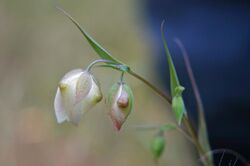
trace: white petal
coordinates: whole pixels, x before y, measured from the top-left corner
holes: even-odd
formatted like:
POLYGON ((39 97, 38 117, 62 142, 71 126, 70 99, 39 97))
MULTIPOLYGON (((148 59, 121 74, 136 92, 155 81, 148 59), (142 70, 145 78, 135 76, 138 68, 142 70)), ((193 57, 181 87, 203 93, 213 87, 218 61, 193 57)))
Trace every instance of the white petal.
POLYGON ((122 121, 124 118, 125 117, 121 108, 118 106, 117 101, 121 95, 122 94, 123 86, 124 85, 120 85, 116 95, 113 102, 114 102, 112 107, 112 111, 111 109, 113 116, 114 116, 119 120, 117 121, 122 121))
POLYGON ((64 121, 67 120, 77 125, 79 122, 82 115, 86 112, 98 102, 101 100, 102 96, 100 89, 96 83, 94 79, 91 74, 87 73, 87 75, 85 75, 85 71, 84 71, 80 69, 76 69, 71 71, 66 74, 60 82, 59 85, 59 89, 57 93, 55 101, 55 105, 56 115, 59 123, 64 121), (62 115, 60 111, 59 113, 59 110, 64 110, 62 115))
POLYGON ((83 72, 83 70, 81 69, 74 69, 65 74, 63 78, 62 78, 60 82, 67 84, 69 84, 73 79, 74 81, 76 77, 77 79, 83 72))
POLYGON ((66 114, 65 109, 62 103, 61 93, 59 88, 58 87, 56 94, 54 102, 54 106, 56 118, 58 123, 61 123, 65 121, 66 120, 68 121, 69 120, 67 115, 66 114))
POLYGON ((65 113, 68 117, 70 121, 75 121, 74 118, 75 120, 77 116, 75 112, 74 114, 74 106, 76 102, 76 85, 78 80, 80 76, 83 72, 84 71, 80 69, 76 69, 67 73, 60 82, 59 85, 59 87, 64 87, 60 89, 61 95, 62 105, 64 106, 65 112, 65 113))
POLYGON ((80 75, 78 80, 76 84, 76 103, 80 102, 82 100, 86 97, 90 90, 92 85, 91 86, 92 82, 92 78, 90 74, 86 71, 87 72, 84 72, 80 75))
POLYGON ((92 77, 91 82, 91 86, 88 94, 82 99, 78 102, 75 103, 74 108, 70 117, 71 122, 75 123, 73 124, 78 124, 81 116, 87 112, 88 111, 102 99, 102 94, 99 87, 96 83, 94 79, 92 77))
POLYGON ((85 96, 81 101, 76 103, 75 106, 76 109, 81 109, 81 112, 84 113, 88 111, 90 109, 102 99, 102 94, 100 89, 96 82, 91 75, 91 80, 90 87, 87 88, 91 88, 87 91, 89 91, 85 96))
POLYGON ((91 88, 88 94, 85 99, 91 106, 90 107, 94 106, 96 104, 101 101, 102 97, 101 89, 100 88, 99 83, 93 78, 95 77, 90 76, 92 77, 92 81, 91 88))

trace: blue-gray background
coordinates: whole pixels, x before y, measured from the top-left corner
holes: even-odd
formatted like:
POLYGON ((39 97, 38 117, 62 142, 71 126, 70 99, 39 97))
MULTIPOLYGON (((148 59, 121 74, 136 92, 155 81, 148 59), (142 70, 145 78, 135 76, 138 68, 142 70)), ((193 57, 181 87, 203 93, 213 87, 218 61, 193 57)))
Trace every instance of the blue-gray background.
MULTIPOLYGON (((158 61, 156 65, 156 70, 162 76, 168 76, 167 70, 164 52, 162 47, 159 27, 163 19, 166 20, 166 34, 171 52, 179 74, 181 82, 187 88, 184 94, 188 108, 192 110, 193 114, 193 118, 195 118, 195 103, 191 87, 180 51, 173 40, 176 36, 182 41, 188 52, 193 70, 198 84, 205 107, 211 143, 213 148, 226 148, 233 149, 246 156, 250 157, 250 87, 250 1, 244 0, 206 0, 202 1, 172 0, 147 0, 145 14, 152 33, 155 39, 155 47, 158 52, 154 57, 157 57, 158 61)), ((168 77, 160 78, 166 86, 168 83, 168 77)))

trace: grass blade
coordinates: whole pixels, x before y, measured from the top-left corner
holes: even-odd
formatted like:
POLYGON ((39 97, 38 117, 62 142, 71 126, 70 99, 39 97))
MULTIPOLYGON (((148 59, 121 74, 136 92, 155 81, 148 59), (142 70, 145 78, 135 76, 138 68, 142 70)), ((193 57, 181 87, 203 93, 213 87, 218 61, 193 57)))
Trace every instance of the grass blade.
POLYGON ((56 8, 60 11, 72 21, 80 31, 81 32, 88 42, 99 56, 103 59, 109 60, 115 62, 113 63, 123 64, 117 60, 107 51, 98 43, 87 33, 73 17, 63 9, 60 7, 56 6, 56 8))
POLYGON ((162 39, 164 46, 165 52, 167 59, 169 68, 170 80, 170 87, 171 95, 173 99, 172 108, 175 114, 178 124, 180 125, 184 114, 186 111, 184 103, 182 96, 182 92, 184 89, 180 84, 175 67, 171 56, 168 48, 167 43, 165 39, 164 28, 164 20, 161 25, 161 31, 162 39))

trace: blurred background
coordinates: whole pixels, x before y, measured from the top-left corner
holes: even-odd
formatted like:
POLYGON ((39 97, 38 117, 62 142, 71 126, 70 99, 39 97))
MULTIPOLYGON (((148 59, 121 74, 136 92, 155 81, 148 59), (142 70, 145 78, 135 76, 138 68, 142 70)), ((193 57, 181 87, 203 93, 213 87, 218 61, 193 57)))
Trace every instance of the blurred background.
MULTIPOLYGON (((206 0, 200 1, 192 0, 188 1, 182 0, 147 0, 146 7, 146 16, 154 42, 154 52, 157 53, 158 61, 154 67, 158 72, 159 79, 168 89, 168 72, 160 35, 159 26, 164 18, 166 21, 166 35, 168 39, 170 50, 173 56, 181 82, 186 88, 184 95, 185 100, 194 120, 196 116, 195 111, 196 107, 191 85, 185 67, 183 58, 179 49, 173 39, 177 37, 181 40, 189 55, 191 63, 200 91, 204 104, 208 127, 210 140, 213 149, 224 148, 233 149, 249 159, 250 157, 250 108, 249 104, 250 92, 250 31, 250 1, 246 0, 206 0)), ((222 164, 227 164, 231 161, 229 159, 222 164)), ((235 156, 228 157, 235 161, 235 156)))
MULTIPOLYGON (((110 119, 107 115, 108 109, 103 101, 85 115, 78 127, 66 123, 58 126, 55 118, 53 104, 57 85, 62 76, 70 70, 77 68, 83 68, 98 57, 71 22, 54 8, 55 4, 60 5, 74 17, 100 43, 116 57, 129 65, 153 83, 166 90, 168 86, 167 69, 160 39, 160 22, 166 18, 166 32, 171 52, 174 58, 181 81, 186 88, 185 97, 187 101, 187 106, 195 116, 193 96, 180 52, 173 41, 173 37, 179 37, 188 50, 195 75, 204 101, 212 144, 214 148, 222 147, 233 148, 245 156, 249 155, 249 94, 249 50, 250 26, 249 19, 250 13, 248 1, 238 1, 190 2, 182 0, 175 1, 159 0, 107 0, 103 1, 91 0, 56 1, 46 0, 0 0, 0 7, 0 165, 7 166, 58 166, 86 166, 115 166, 156 165, 150 152, 150 142, 155 133, 154 131, 137 131, 134 126, 146 124, 151 125, 174 122, 168 106, 161 98, 140 82, 126 75, 126 79, 133 89, 135 97, 135 110, 126 121, 121 132, 116 132, 110 119)), ((198 157, 190 143, 178 133, 173 131, 166 135, 167 147, 158 165, 199 165, 198 157)), ((108 69, 96 69, 94 73, 101 83, 103 94, 107 94, 108 89, 119 79, 119 73, 108 69)))

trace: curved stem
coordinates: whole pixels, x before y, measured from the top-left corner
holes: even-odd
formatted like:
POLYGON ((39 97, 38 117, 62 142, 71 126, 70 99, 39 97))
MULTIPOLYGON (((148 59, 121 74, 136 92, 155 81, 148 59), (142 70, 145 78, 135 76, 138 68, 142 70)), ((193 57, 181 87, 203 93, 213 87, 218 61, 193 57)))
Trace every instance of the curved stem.
POLYGON ((124 74, 126 73, 122 72, 120 78, 120 82, 123 83, 124 81, 124 74))
MULTIPOLYGON (((154 91, 158 94, 163 98, 170 104, 172 103, 172 101, 171 97, 167 94, 165 94, 155 86, 144 78, 135 72, 130 69, 130 70, 127 71, 127 73, 131 75, 144 83, 148 86, 154 91)), ((109 67, 113 68, 117 70, 120 70, 119 67, 120 64, 115 64, 111 66, 109 65, 98 65, 98 67, 109 67)), ((88 66, 92 67, 95 64, 99 62, 94 62, 96 61, 92 62, 93 64, 93 65, 91 64, 88 66)))
POLYGON ((89 64, 89 65, 86 70, 89 71, 90 71, 92 67, 98 63, 106 63, 117 64, 112 61, 103 59, 98 59, 96 60, 89 64))

